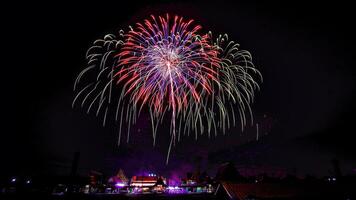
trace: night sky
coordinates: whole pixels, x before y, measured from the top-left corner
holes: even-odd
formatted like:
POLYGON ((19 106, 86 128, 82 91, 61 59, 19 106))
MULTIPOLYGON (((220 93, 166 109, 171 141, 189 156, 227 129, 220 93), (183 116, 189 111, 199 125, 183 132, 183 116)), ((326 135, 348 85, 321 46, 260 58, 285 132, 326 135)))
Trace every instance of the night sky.
POLYGON ((300 1, 285 3, 280 2, 258 3, 232 3, 221 1, 210 3, 203 1, 165 1, 139 3, 135 1, 110 3, 99 1, 95 4, 89 3, 76 4, 68 3, 25 4, 17 2, 5 9, 8 13, 2 12, 2 32, 1 79, 2 92, 1 99, 1 175, 69 174, 74 152, 80 152, 79 173, 84 174, 93 169, 109 175, 116 173, 120 167, 129 175, 150 170, 170 176, 193 170, 198 163, 213 176, 219 163, 232 160, 236 165, 249 165, 296 170, 300 174, 329 175, 332 159, 339 159, 343 174, 356 174, 355 121, 355 70, 354 12, 351 5, 341 2, 313 4, 300 1), (169 166, 164 165, 168 144, 168 132, 164 125, 158 133, 158 145, 153 149, 150 123, 148 114, 142 113, 139 125, 133 126, 130 143, 117 147, 118 130, 112 121, 103 128, 101 118, 96 118, 94 113, 88 115, 78 107, 72 109, 71 104, 75 94, 72 90, 75 77, 85 66, 85 52, 94 40, 146 18, 151 14, 159 15, 167 13, 175 14, 194 19, 206 31, 211 30, 214 34, 227 33, 245 49, 252 53, 254 62, 263 75, 264 80, 253 104, 254 115, 260 126, 260 138, 256 141, 256 127, 250 125, 242 134, 239 127, 233 128, 215 138, 202 137, 196 142, 193 137, 186 137, 173 150, 169 166))

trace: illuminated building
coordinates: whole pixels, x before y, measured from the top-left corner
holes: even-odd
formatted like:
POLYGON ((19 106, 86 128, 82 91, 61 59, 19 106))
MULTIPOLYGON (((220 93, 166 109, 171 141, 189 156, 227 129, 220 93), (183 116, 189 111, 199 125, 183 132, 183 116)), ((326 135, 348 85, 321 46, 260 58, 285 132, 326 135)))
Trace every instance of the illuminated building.
POLYGON ((155 174, 148 174, 148 176, 133 176, 131 179, 130 185, 131 189, 131 192, 136 193, 141 193, 152 192, 161 193, 165 191, 166 186, 166 182, 165 178, 156 176, 155 174))
POLYGON ((131 179, 131 181, 130 186, 139 187, 153 187, 156 183, 158 179, 158 177, 156 176, 133 176, 131 179))

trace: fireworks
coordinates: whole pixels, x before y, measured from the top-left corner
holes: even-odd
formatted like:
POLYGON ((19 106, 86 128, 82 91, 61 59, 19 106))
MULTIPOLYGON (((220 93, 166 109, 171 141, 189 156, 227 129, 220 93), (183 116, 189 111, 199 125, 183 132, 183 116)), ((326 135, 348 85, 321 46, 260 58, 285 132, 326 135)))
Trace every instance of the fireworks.
POLYGON ((194 20, 186 20, 179 16, 172 17, 168 15, 156 17, 152 15, 141 23, 136 23, 135 27, 130 26, 128 32, 121 30, 116 34, 109 34, 102 39, 96 40, 87 52, 87 67, 78 75, 73 88, 77 92, 73 102, 73 106, 78 103, 89 112, 94 111, 98 115, 103 112, 103 126, 106 122, 110 112, 114 114, 119 130, 118 144, 120 144, 123 128, 123 123, 127 123, 127 143, 130 137, 130 126, 135 123, 143 109, 149 113, 152 127, 153 145, 155 145, 157 129, 166 117, 170 120, 170 139, 166 163, 168 163, 171 148, 180 140, 182 135, 194 134, 196 139, 202 134, 215 135, 220 131, 225 134, 225 130, 236 125, 236 121, 240 121, 242 132, 246 123, 246 112, 253 122, 250 105, 253 101, 255 91, 260 88, 255 78, 263 80, 261 74, 253 65, 251 55, 248 51, 240 50, 238 44, 229 40, 227 35, 219 35, 215 40, 211 32, 203 33, 201 25, 194 25, 194 20))

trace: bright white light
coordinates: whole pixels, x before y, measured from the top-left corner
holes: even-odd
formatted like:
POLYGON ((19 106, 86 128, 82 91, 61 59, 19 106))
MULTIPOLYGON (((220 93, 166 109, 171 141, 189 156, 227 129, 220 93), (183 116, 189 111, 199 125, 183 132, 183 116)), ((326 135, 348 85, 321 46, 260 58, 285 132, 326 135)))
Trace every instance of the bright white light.
POLYGON ((11 181, 12 182, 16 182, 16 178, 12 178, 11 181))
POLYGON ((118 187, 124 187, 126 185, 123 183, 116 183, 115 186, 118 187))
POLYGON ((149 186, 153 186, 156 184, 154 183, 132 183, 131 186, 136 186, 140 187, 149 186))

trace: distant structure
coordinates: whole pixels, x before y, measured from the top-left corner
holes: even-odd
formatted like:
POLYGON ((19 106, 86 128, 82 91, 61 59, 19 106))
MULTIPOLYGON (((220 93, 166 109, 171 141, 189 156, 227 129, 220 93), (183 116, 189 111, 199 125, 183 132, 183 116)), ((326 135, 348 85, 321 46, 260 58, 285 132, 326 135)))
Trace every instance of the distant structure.
POLYGON ((261 184, 249 183, 241 183, 221 182, 218 186, 215 192, 215 195, 222 199, 240 200, 245 199, 283 199, 288 198, 286 199, 297 197, 304 193, 304 190, 286 185, 278 184, 271 184, 265 183, 261 184))
POLYGON ((334 159, 331 161, 333 166, 334 171, 334 175, 337 180, 339 180, 340 177, 341 179, 342 174, 341 172, 339 160, 338 159, 334 159))
POLYGON ((113 176, 109 178, 108 183, 112 185, 115 185, 117 187, 123 187, 128 185, 129 181, 129 180, 125 175, 123 170, 121 169, 120 169, 117 174, 116 176, 113 176))
POLYGON ((229 162, 222 164, 218 169, 217 174, 215 179, 219 181, 236 181, 243 178, 236 169, 233 163, 229 162))
POLYGON ((93 170, 92 169, 89 173, 89 175, 90 185, 94 186, 102 184, 103 180, 103 173, 93 170))
POLYGON ((156 174, 148 174, 148 176, 133 176, 131 179, 130 183, 130 187, 131 193, 149 193, 153 191, 153 192, 160 193, 164 191, 167 185, 166 184, 166 180, 165 178, 161 176, 157 176, 156 174))
POLYGON ((155 185, 158 180, 158 177, 156 176, 133 176, 131 179, 131 181, 130 186, 143 187, 151 187, 155 185))
POLYGON ((71 168, 70 176, 74 177, 75 176, 77 175, 79 160, 80 156, 80 152, 75 152, 74 154, 72 163, 71 168))

